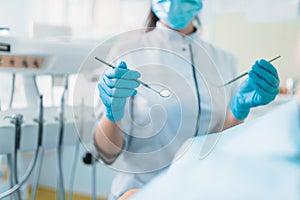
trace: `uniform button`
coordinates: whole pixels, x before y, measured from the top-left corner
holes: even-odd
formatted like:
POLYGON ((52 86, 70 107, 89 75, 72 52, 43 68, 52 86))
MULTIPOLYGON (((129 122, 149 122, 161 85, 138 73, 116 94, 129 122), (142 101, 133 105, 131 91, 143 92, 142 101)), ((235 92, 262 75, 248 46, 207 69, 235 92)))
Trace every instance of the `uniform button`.
POLYGON ((186 48, 184 47, 183 46, 182 51, 186 51, 186 48))

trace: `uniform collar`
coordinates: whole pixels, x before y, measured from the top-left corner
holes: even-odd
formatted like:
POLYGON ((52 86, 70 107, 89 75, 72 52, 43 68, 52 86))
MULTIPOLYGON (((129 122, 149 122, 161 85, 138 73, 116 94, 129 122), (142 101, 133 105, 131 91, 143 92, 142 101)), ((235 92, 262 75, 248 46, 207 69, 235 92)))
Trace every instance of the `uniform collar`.
POLYGON ((192 39, 196 39, 198 38, 200 33, 199 32, 199 28, 197 27, 195 27, 195 31, 193 33, 186 35, 181 34, 169 28, 164 25, 159 21, 156 22, 156 27, 157 29, 168 30, 172 31, 173 34, 171 34, 170 39, 178 39, 182 38, 183 39, 187 37, 191 38, 192 39))

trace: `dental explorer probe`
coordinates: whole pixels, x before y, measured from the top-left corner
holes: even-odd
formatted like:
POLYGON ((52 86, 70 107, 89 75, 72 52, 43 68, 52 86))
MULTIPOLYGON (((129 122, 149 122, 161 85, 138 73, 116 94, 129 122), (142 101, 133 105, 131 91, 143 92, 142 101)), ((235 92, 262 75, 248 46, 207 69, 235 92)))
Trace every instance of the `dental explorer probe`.
MULTIPOLYGON (((162 97, 169 97, 171 94, 170 90, 166 89, 161 89, 163 90, 159 91, 155 89, 148 84, 142 81, 138 80, 135 80, 139 83, 145 87, 160 95, 162 97)), ((105 61, 97 57, 94 58, 98 61, 99 61, 113 69, 117 68, 117 67, 112 65, 105 61)))
MULTIPOLYGON (((248 72, 246 72, 242 74, 229 81, 222 85, 222 86, 226 86, 234 82, 247 75, 248 75, 248 72)), ((268 61, 270 63, 276 60, 282 56, 278 56, 268 61)))

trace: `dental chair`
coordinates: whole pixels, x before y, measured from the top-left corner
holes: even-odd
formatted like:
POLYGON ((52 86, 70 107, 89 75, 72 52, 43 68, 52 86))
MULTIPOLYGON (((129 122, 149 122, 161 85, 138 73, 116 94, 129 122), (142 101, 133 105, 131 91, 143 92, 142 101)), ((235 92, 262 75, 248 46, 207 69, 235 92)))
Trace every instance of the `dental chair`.
POLYGON ((169 169, 153 180, 129 199, 133 200, 172 199, 204 200, 225 199, 247 200, 260 199, 296 200, 300 199, 300 114, 298 102, 294 99, 280 106, 263 116, 234 127, 223 132, 205 136, 199 136, 191 139, 185 143, 177 155, 169 169), (210 154, 201 157, 201 152, 204 148, 211 148, 210 154), (215 145, 204 145, 211 137, 215 141, 215 145))

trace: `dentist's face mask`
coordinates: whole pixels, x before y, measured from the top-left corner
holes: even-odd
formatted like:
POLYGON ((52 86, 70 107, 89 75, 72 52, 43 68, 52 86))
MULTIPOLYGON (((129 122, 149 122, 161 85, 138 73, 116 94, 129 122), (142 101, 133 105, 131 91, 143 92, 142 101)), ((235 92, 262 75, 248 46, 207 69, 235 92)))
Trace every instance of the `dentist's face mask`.
POLYGON ((152 10, 159 19, 165 21, 171 28, 181 30, 179 29, 184 29, 198 13, 201 10, 202 6, 202 0, 152 0, 152 10))

